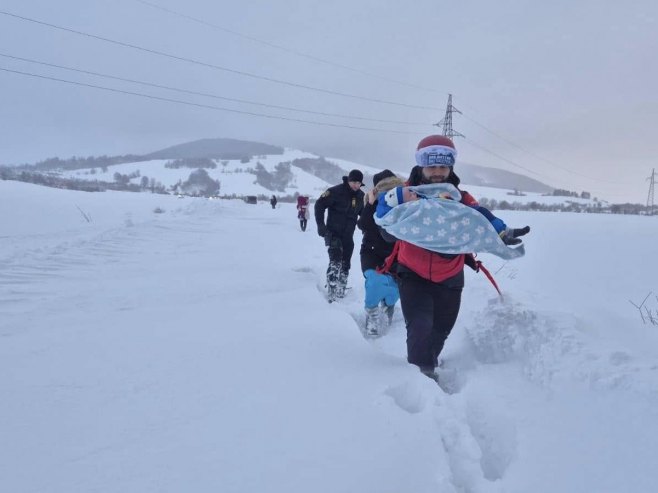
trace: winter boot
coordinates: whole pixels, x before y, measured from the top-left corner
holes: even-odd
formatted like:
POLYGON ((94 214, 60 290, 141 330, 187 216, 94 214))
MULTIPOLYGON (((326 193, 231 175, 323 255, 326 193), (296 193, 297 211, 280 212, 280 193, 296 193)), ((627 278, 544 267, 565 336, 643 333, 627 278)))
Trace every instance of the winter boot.
POLYGON ((509 234, 507 229, 500 234, 500 236, 505 245, 511 246, 512 245, 517 245, 523 242, 522 241, 522 240, 518 238, 513 237, 510 233, 509 234))
POLYGON ((424 375, 433 380, 438 384, 439 382, 439 376, 436 372, 435 368, 430 366, 419 366, 420 370, 424 375))
POLYGON ((380 315, 381 313, 379 305, 374 307, 365 309, 366 313, 366 320, 365 331, 366 335, 374 337, 379 335, 380 331, 380 315))
POLYGON ((530 226, 526 226, 523 228, 507 228, 500 233, 500 237, 506 245, 517 245, 523 241, 517 237, 527 235, 530 231, 530 226))
POLYGON ((523 227, 525 228, 521 228, 511 229, 512 236, 516 238, 516 237, 523 236, 529 233, 530 231, 530 227, 528 226, 523 227))
POLYGON ((387 318, 388 323, 389 327, 392 323, 392 321, 395 309, 395 305, 386 305, 383 301, 382 304, 382 308, 387 318))
POLYGON ((336 294, 338 298, 344 298, 347 284, 348 273, 341 269, 339 271, 336 290, 336 294))
POLYGON ((343 296, 339 296, 339 283, 340 263, 336 262, 330 262, 327 272, 327 294, 329 302, 333 302, 337 298, 343 296))

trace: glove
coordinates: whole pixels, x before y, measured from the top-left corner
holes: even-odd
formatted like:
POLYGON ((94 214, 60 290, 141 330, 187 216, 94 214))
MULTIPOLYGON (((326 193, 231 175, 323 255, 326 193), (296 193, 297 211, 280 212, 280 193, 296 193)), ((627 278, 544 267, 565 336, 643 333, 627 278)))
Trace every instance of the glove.
POLYGON ((318 235, 321 237, 325 237, 325 236, 327 233, 327 227, 324 225, 318 225, 318 235))
POLYGON ((465 257, 465 264, 476 272, 479 272, 480 266, 480 262, 476 260, 473 254, 466 254, 465 257))

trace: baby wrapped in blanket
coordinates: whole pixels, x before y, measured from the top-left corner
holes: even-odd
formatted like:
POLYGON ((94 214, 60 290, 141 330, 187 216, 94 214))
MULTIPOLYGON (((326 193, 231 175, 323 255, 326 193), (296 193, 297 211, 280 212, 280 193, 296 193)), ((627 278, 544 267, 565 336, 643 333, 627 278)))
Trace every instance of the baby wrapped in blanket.
POLYGON ((448 182, 406 187, 398 187, 379 195, 375 219, 376 224, 395 237, 431 251, 448 254, 488 252, 504 259, 518 258, 524 255, 524 246, 518 237, 527 234, 531 228, 510 229, 500 218, 495 217, 487 208, 479 206, 470 206, 460 203, 461 195, 458 189, 448 182), (514 249, 508 245, 520 245, 514 249))

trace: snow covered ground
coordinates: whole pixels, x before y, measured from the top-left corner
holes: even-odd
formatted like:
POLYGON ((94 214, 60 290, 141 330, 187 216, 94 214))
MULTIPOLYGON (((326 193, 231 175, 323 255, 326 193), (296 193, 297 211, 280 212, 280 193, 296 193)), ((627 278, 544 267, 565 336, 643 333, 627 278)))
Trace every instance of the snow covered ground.
POLYGON ((512 226, 531 225, 524 258, 508 263, 482 254, 506 296, 501 302, 485 277, 468 270, 461 314, 445 349, 441 375, 451 393, 445 392, 405 362, 405 329, 399 310, 389 331, 376 341, 361 337, 363 282, 355 252, 348 297, 329 306, 321 293, 327 254, 313 224, 301 233, 293 204, 270 205, 145 194, 72 192, 0 180, 0 491, 15 492, 317 492, 511 493, 654 492, 658 481, 658 326, 644 322, 632 303, 644 304, 655 315, 658 310, 655 259, 656 217, 517 212, 499 214, 512 226))

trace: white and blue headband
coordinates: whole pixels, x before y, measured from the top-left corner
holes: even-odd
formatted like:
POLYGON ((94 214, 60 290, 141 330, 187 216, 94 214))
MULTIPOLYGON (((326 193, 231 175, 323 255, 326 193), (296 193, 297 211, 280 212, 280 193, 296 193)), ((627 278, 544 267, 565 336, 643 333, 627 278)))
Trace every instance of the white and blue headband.
POLYGON ((457 153, 456 149, 447 146, 439 145, 431 145, 417 150, 415 154, 416 164, 422 167, 431 167, 435 166, 442 167, 451 167, 455 164, 457 153))

